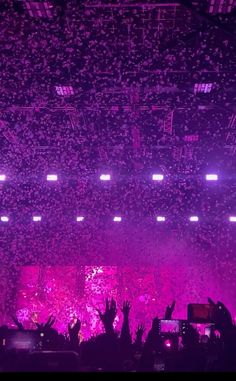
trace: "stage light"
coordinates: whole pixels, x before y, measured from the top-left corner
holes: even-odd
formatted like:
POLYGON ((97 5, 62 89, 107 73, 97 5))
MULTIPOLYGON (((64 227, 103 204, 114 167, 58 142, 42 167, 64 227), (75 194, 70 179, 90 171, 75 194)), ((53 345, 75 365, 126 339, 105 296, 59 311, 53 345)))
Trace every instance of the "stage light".
POLYGON ((165 347, 170 348, 172 347, 172 341, 170 339, 166 339, 164 342, 165 347))
POLYGON ((76 219, 77 222, 82 222, 84 219, 84 217, 82 216, 78 216, 76 219))
POLYGON ((185 135, 184 137, 184 141, 189 142, 197 142, 199 140, 199 136, 198 134, 194 134, 192 135, 185 135))
POLYGON ((161 181, 165 178, 164 177, 162 174, 153 174, 152 176, 152 180, 155 181, 161 181))
POLYGON ((48 176, 47 174, 47 181, 57 181, 58 179, 57 175, 53 174, 49 174, 48 176))
POLYGON ((159 222, 164 222, 165 221, 165 217, 163 216, 157 216, 156 220, 159 222))
POLYGON ((74 95, 74 91, 72 86, 55 86, 57 94, 63 96, 67 96, 74 95))
POLYGON ((0 174, 0 181, 5 181, 6 179, 6 175, 2 174, 0 174))
POLYGON ((33 221, 36 222, 40 222, 42 218, 41 216, 33 216, 33 221))
POLYGON ((49 18, 49 19, 53 17, 53 6, 50 1, 40 1, 28 0, 24 0, 25 6, 31 17, 40 18, 49 18))
POLYGON ((114 222, 121 222, 122 218, 118 216, 115 216, 113 219, 114 222))
POLYGON ((4 222, 8 222, 9 220, 10 219, 6 216, 1 216, 1 221, 4 222))
POLYGON ((209 181, 217 181, 218 179, 218 175, 216 174, 207 174, 206 176, 206 180, 209 181))
POLYGON ((192 216, 188 219, 192 222, 198 222, 199 220, 198 216, 192 216))
POLYGON ((211 83, 196 83, 194 86, 194 91, 195 95, 197 93, 210 93, 213 87, 213 84, 211 83))
POLYGON ((230 216, 229 219, 230 222, 236 222, 236 216, 230 216))
POLYGON ((208 9, 207 9, 209 13, 214 15, 220 13, 224 14, 232 12, 232 10, 236 3, 235 4, 235 0, 208 0, 208 9))
POLYGON ((110 177, 111 178, 110 174, 103 174, 100 176, 100 180, 105 181, 110 181, 110 177))

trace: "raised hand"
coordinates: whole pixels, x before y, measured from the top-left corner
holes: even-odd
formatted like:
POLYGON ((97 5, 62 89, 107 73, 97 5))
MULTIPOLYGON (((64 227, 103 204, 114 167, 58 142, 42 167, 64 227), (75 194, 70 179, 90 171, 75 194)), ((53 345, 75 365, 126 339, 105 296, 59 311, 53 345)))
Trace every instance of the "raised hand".
POLYGON ((100 319, 104 325, 106 332, 109 333, 113 332, 113 323, 115 319, 117 312, 116 303, 114 299, 112 298, 110 303, 108 299, 106 299, 106 305, 105 312, 103 313, 98 309, 96 309, 99 315, 100 319))
POLYGON ((56 318, 54 317, 52 316, 54 315, 50 315, 46 323, 45 324, 43 323, 39 323, 35 321, 36 327, 37 325, 38 330, 46 330, 51 328, 55 322, 56 318))
POLYGON ((223 332, 228 329, 231 329, 233 326, 233 322, 231 314, 224 304, 223 303, 219 301, 216 303, 210 298, 208 298, 208 300, 209 304, 213 306, 213 315, 212 317, 215 324, 215 326, 219 331, 223 332))
POLYGON ((129 316, 130 308, 131 310, 131 305, 129 301, 124 301, 123 306, 121 310, 124 316, 124 317, 128 317, 129 316))
POLYGON ((142 324, 137 327, 136 334, 135 343, 134 343, 137 350, 141 350, 142 348, 142 338, 145 330, 144 325, 143 326, 142 324))
POLYGON ((24 330, 23 324, 20 322, 16 316, 11 316, 12 319, 15 324, 18 328, 20 330, 24 330))
POLYGON ((52 327, 55 322, 56 318, 54 317, 52 316, 54 315, 50 315, 45 325, 44 326, 45 329, 50 328, 52 327))
POLYGON ((138 338, 142 338, 143 334, 144 334, 145 328, 143 324, 140 324, 137 328, 136 333, 136 337, 138 338))
POLYGON ((171 320, 172 319, 172 315, 175 307, 176 302, 174 300, 171 305, 170 307, 169 305, 166 307, 165 316, 164 318, 167 320, 171 320))

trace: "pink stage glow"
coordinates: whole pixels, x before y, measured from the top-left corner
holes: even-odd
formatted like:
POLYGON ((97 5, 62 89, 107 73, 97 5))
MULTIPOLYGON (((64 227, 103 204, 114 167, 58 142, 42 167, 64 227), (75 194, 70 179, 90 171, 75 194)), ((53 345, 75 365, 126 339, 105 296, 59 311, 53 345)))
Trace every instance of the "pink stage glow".
MULTIPOLYGON (((0 324, 12 324, 10 316, 15 313, 24 324, 25 328, 34 327, 31 319, 32 315, 37 316, 39 322, 45 322, 49 314, 54 314, 56 318, 55 328, 62 332, 67 331, 67 324, 75 314, 82 320, 82 334, 85 339, 103 330, 98 318, 96 308, 104 309, 106 297, 113 297, 117 300, 118 313, 115 324, 115 329, 120 332, 122 321, 121 307, 124 300, 130 300, 132 307, 130 314, 133 338, 138 324, 144 323, 146 330, 146 335, 151 326, 153 318, 157 316, 162 320, 167 305, 176 299, 176 306, 172 319, 187 319, 187 303, 206 303, 209 296, 214 300, 222 300, 235 317, 236 313, 234 302, 236 297, 236 264, 233 253, 229 264, 224 248, 220 249, 218 262, 214 260, 215 245, 209 249, 208 242, 204 242, 207 251, 198 249, 197 244, 191 245, 191 241, 195 232, 185 233, 181 236, 179 231, 168 233, 154 227, 148 230, 141 226, 132 226, 118 233, 116 224, 111 224, 107 227, 94 231, 92 239, 85 229, 79 235, 76 228, 70 241, 61 234, 60 241, 56 234, 51 238, 44 241, 40 240, 40 247, 38 241, 38 230, 35 234, 33 229, 31 233, 21 238, 17 236, 19 246, 12 245, 12 253, 20 248, 24 249, 24 256, 35 254, 39 258, 46 256, 48 263, 56 253, 59 258, 63 258, 68 264, 50 265, 44 262, 43 265, 22 266, 18 267, 15 279, 10 270, 6 267, 0 268, 1 279, 0 308, 0 324), (9 298, 7 291, 11 284, 16 284, 14 298, 9 298), (71 250, 70 242, 74 245, 71 250)), ((215 246, 222 239, 217 234, 215 246)))
POLYGON ((236 222, 236 216, 230 216, 229 218, 230 222, 236 222))
POLYGON ((150 324, 157 311, 157 293, 155 285, 155 279, 153 270, 149 268, 142 270, 137 268, 110 266, 83 266, 85 267, 68 266, 62 267, 58 266, 42 268, 38 266, 31 266, 27 267, 22 267, 20 277, 20 284, 17 301, 17 315, 20 320, 24 322, 24 327, 33 328, 32 316, 37 316, 38 321, 46 321, 49 313, 57 316, 56 328, 62 332, 66 331, 68 322, 72 316, 78 316, 82 322, 82 337, 87 338, 92 334, 101 333, 103 329, 97 313, 96 308, 104 309, 104 305, 106 297, 116 299, 118 306, 118 313, 115 323, 115 329, 120 331, 122 320, 121 306, 124 300, 129 299, 132 303, 131 320, 132 330, 134 331, 138 322, 145 322, 149 316, 150 324), (129 283, 132 279, 132 285, 129 283))

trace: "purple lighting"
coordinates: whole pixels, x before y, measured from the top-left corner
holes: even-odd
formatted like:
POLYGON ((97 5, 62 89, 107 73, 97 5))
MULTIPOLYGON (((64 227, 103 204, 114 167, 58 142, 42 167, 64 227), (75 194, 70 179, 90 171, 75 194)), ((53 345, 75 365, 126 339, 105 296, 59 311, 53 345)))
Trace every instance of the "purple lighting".
POLYGON ((0 7, 0 36, 5 42, 1 52, 0 155, 0 371, 109 372, 211 372, 236 371, 236 132, 236 119, 234 73, 235 57, 232 35, 235 25, 236 0, 169 1, 139 0, 5 0, 0 7), (227 2, 234 13, 227 15, 223 11, 227 2), (210 3, 214 13, 209 15, 210 3), (220 339, 214 332, 220 330, 220 339))
POLYGON ((218 179, 218 175, 216 174, 207 174, 206 176, 206 180, 209 181, 217 181, 218 179))
POLYGON ((103 174, 100 176, 100 180, 105 181, 110 181, 110 177, 111 178, 110 174, 103 174))
POLYGON ((10 219, 6 216, 1 216, 1 221, 4 222, 8 222, 9 220, 10 219))
POLYGON ((47 181, 57 181, 58 179, 57 175, 53 174, 49 174, 48 176, 47 174, 47 181))
POLYGON ((33 216, 33 221, 36 222, 40 222, 42 218, 40 217, 42 216, 33 216))
POLYGON ((113 219, 114 222, 121 222, 122 220, 122 218, 118 216, 115 216, 113 219))
POLYGON ((162 174, 153 174, 152 176, 152 180, 155 181, 161 181, 165 178, 164 177, 162 174))
POLYGON ((6 179, 6 175, 2 174, 0 174, 0 181, 5 181, 6 179))
POLYGON ((159 222, 164 222, 165 221, 165 217, 163 216, 157 216, 156 220, 159 222))

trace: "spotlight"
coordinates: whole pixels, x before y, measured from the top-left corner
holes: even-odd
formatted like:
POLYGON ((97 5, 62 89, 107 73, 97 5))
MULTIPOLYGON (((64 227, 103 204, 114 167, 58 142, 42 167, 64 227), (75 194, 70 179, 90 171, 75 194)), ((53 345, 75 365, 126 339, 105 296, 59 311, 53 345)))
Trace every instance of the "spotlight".
POLYGON ((53 174, 49 174, 48 176, 47 174, 47 181, 57 181, 58 179, 57 175, 53 174))
POLYGON ((199 220, 198 216, 192 216, 188 219, 192 222, 198 222, 199 220))
POLYGON ((110 181, 110 177, 111 178, 110 174, 103 174, 100 176, 100 180, 105 181, 110 181))
POLYGON ((164 342, 164 346, 169 349, 172 347, 172 341, 170 339, 166 339, 164 342))
POLYGON ((2 174, 0 174, 0 181, 5 181, 6 179, 6 175, 2 174))
POLYGON ((216 174, 207 174, 206 176, 206 180, 209 181, 217 181, 218 179, 218 175, 216 174))
POLYGON ((161 181, 165 178, 164 177, 162 174, 153 174, 152 176, 152 180, 155 181, 161 181))
POLYGON ((229 219, 230 222, 236 222, 236 216, 230 216, 229 219))
POLYGON ((40 222, 41 220, 41 216, 33 216, 33 221, 36 222, 40 222))
POLYGON ((1 221, 4 222, 8 222, 9 220, 10 219, 6 216, 1 216, 1 221))
POLYGON ((82 216, 78 216, 76 219, 77 222, 82 222, 84 219, 84 217, 82 216))
POLYGON ((156 220, 159 222, 164 222, 165 221, 165 217, 163 216, 157 216, 156 220))
POLYGON ((121 222, 122 218, 118 216, 115 216, 113 219, 114 222, 121 222))

